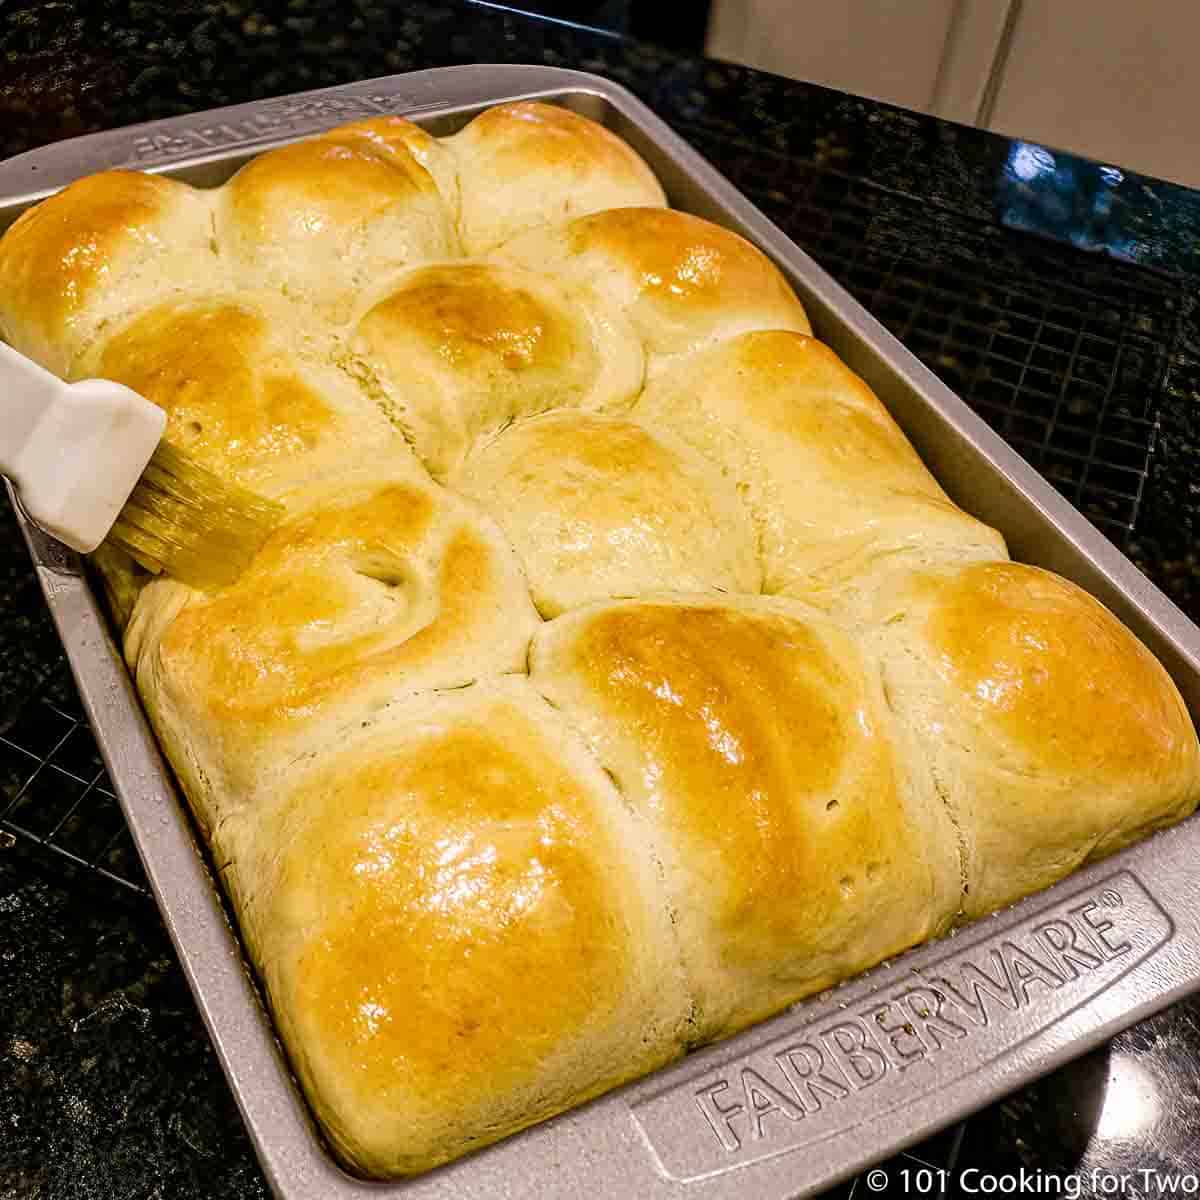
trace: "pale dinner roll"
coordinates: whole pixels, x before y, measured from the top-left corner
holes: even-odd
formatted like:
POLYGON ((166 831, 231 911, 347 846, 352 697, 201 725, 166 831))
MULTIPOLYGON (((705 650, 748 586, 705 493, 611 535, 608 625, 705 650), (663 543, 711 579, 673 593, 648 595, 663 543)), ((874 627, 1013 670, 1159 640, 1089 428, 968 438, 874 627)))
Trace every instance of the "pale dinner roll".
POLYGON ((911 729, 963 836, 967 885, 965 916, 976 917, 1045 887, 1078 868, 1194 811, 1200 794, 1200 748, 1179 692, 1159 663, 1101 604, 1072 584, 1048 572, 1022 564, 993 562, 949 567, 896 577, 890 590, 880 596, 868 637, 882 661, 892 709, 911 729))
POLYGON ((476 117, 462 130, 444 143, 458 160, 461 195, 460 231, 464 248, 468 255, 483 254, 526 229, 606 209, 638 205, 663 206, 666 202, 661 186, 646 164, 625 142, 600 125, 561 107, 537 102, 519 102, 492 107, 476 117))
POLYGON ((556 407, 616 408, 627 406, 643 384, 643 349, 624 320, 587 295, 540 274, 496 263, 446 263, 410 271, 356 323, 343 364, 400 426, 429 470, 440 479, 457 467, 468 449, 514 420, 556 407))
POLYGON ((903 760, 878 679, 845 634, 798 603, 765 599, 726 600, 703 597, 638 600, 581 609, 544 626, 534 639, 530 678, 579 728, 630 804, 654 828, 702 1039, 725 1035, 945 929, 959 909, 960 871, 955 832, 930 782, 903 760))
POLYGON ((682 1050, 688 1006, 675 939, 644 832, 595 761, 527 682, 515 680, 407 701, 329 746, 247 810, 222 825, 215 840, 286 1045, 329 1136, 350 1164, 373 1177, 418 1172, 533 1123, 672 1059, 682 1050))
POLYGON ((758 330, 790 330, 810 335, 811 329, 805 311, 781 273, 761 251, 739 236, 699 217, 668 209, 624 208, 591 214, 562 225, 542 226, 501 246, 492 257, 593 286, 629 314, 647 349, 652 373, 665 367, 673 357, 746 332, 758 330))
POLYGON ((756 537, 750 516, 730 481, 688 446, 665 433, 652 433, 629 419, 574 412, 555 412, 511 425, 491 441, 479 445, 450 483, 489 509, 524 563, 535 604, 546 618, 594 600, 659 590, 757 592, 760 584, 756 537))
POLYGON ((106 325, 140 309, 174 297, 211 289, 221 278, 221 269, 212 235, 211 197, 177 181, 138 172, 110 171, 83 178, 24 213, 0 240, 0 337, 59 376, 70 376, 73 366, 106 325))
POLYGON ((433 178, 401 140, 374 138, 352 130, 335 130, 319 138, 284 146, 249 161, 217 193, 215 199, 216 231, 223 252, 230 254, 237 279, 249 288, 275 288, 299 304, 317 304, 332 320, 345 320, 360 294, 410 265, 459 253, 453 215, 433 178))
POLYGON ((342 736, 344 728, 399 696, 423 689, 461 687, 484 676, 522 669, 536 616, 519 565, 499 531, 470 504, 428 481, 410 459, 400 458, 367 466, 289 497, 292 518, 275 532, 237 583, 208 597, 169 581, 149 585, 139 597, 126 638, 126 654, 191 801, 207 827, 244 803, 250 791, 280 781, 295 760, 342 736))
POLYGON ((766 591, 792 593, 824 608, 846 609, 898 563, 917 565, 932 561, 1006 558, 1002 537, 952 505, 872 391, 821 342, 794 332, 764 332, 744 335, 680 362, 660 378, 649 383, 631 411, 651 429, 668 429, 729 474, 751 509, 760 532, 766 591))

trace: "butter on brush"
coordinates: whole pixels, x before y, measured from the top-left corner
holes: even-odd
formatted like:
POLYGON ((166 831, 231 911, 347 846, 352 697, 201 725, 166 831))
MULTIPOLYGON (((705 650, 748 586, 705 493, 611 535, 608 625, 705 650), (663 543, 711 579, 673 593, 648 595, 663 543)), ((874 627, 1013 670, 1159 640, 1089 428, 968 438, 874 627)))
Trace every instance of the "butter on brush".
POLYGON ((106 539, 154 574, 165 573, 191 586, 210 591, 234 582, 283 515, 282 507, 229 483, 161 440, 167 418, 164 411, 128 387, 102 379, 68 384, 0 342, 0 471, 14 483, 25 513, 41 528, 81 553, 89 553, 106 539))

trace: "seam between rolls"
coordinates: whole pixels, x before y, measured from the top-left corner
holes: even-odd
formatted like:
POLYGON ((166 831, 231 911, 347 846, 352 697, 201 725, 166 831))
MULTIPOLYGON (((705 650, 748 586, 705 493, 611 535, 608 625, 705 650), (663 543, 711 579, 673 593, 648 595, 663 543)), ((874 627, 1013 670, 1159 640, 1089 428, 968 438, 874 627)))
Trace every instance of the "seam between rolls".
POLYGON ((965 829, 933 762, 928 762, 927 767, 934 791, 954 831, 958 856, 959 878, 959 898, 957 910, 952 915, 952 926, 960 925, 965 913, 969 891, 968 858, 968 849, 965 829))
MULTIPOLYGON (((679 934, 680 912, 673 902, 667 882, 667 862, 660 848, 658 834, 651 820, 635 807, 615 771, 606 764, 570 711, 548 695, 544 687, 529 674, 529 683, 543 701, 557 713, 566 731, 609 781, 622 808, 642 836, 646 854, 651 864, 659 898, 670 927, 671 939, 682 989, 685 995, 687 1012, 678 1036, 686 1053, 702 1043, 696 1035, 699 1027, 697 998, 679 934)), ((530 637, 531 655, 534 640, 530 637)))
POLYGON ((879 665, 881 689, 884 701, 890 715, 915 753, 914 757, 923 769, 941 808, 953 830, 958 863, 959 889, 957 908, 951 916, 951 927, 957 927, 964 917, 969 892, 968 847, 966 831, 959 814, 940 775, 933 755, 926 752, 922 742, 895 702, 886 662, 881 661, 879 665))

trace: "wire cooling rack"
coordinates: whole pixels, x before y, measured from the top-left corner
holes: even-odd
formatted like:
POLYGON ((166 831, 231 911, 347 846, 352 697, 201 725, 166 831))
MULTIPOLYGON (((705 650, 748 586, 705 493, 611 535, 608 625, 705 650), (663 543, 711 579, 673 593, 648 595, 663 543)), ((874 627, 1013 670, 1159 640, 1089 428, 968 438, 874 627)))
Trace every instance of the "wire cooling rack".
POLYGON ((62 661, 16 710, 15 717, 0 733, 0 849, 5 841, 51 852, 59 865, 74 873, 84 871, 126 893, 150 895, 141 864, 66 667, 62 661))
POLYGON ((773 163, 751 166, 739 185, 885 325, 1120 546, 1135 532, 1156 441, 1159 405, 1169 363, 1181 333, 1182 288, 1173 277, 928 206, 925 202, 834 171, 773 163))
MULTIPOLYGON (((684 129, 685 135, 718 160, 741 188, 1124 550, 1136 533, 1158 438, 1158 411, 1180 338, 1183 295, 1180 280, 1135 266, 1094 257, 1001 226, 927 206, 925 202, 835 170, 742 148, 733 164, 705 129, 684 129)), ((150 897, 146 880, 65 665, 52 651, 24 696, 8 697, 0 723, 0 846, 40 855, 57 870, 104 883, 116 894, 150 897)), ((958 1164, 966 1121, 885 1164, 890 1181, 881 1194, 858 1176, 835 1193, 850 1200, 860 1192, 886 1196, 919 1189, 941 1195, 958 1164)))

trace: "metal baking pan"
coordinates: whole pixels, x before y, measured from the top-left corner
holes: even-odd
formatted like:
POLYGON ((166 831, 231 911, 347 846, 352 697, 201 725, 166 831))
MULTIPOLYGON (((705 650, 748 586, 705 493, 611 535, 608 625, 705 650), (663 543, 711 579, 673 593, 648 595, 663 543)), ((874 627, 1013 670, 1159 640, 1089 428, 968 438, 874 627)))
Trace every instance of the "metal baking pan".
MULTIPOLYGON (((272 1187, 287 1200, 436 1200, 517 1195, 769 1200, 817 1192, 1032 1080, 1200 985, 1200 821, 1189 820, 949 938, 915 949, 734 1038, 498 1144, 408 1182, 372 1183, 349 1177, 330 1156, 295 1085, 208 867, 79 559, 23 522, 34 564, 162 912, 272 1187), (1034 955, 1044 967, 1036 979, 1009 969, 1020 955, 1034 955)), ((1200 719, 1200 631, 1068 503, 784 234, 642 104, 617 85, 588 74, 540 67, 466 66, 395 76, 97 134, 40 149, 0 164, 0 230, 30 204, 87 172, 121 166, 167 173, 205 186, 220 183, 250 155, 341 122, 374 114, 403 113, 439 134, 454 130, 485 106, 521 97, 555 101, 601 121, 628 140, 655 169, 675 206, 720 222, 755 241, 781 265, 807 306, 816 332, 874 387, 955 501, 1005 533, 1015 557, 1056 570, 1089 590, 1116 612, 1160 657, 1200 719)))

